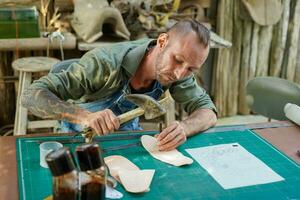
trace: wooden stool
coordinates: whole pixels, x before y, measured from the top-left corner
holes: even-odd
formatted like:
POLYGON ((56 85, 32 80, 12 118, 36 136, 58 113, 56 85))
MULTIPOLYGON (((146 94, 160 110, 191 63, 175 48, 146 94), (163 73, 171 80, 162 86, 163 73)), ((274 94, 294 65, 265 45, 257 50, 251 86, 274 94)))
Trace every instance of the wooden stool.
POLYGON ((32 73, 49 71, 52 67, 52 66, 60 61, 55 58, 43 57, 26 57, 15 60, 12 64, 12 67, 19 72, 19 81, 17 99, 16 112, 15 116, 14 129, 14 135, 22 135, 26 134, 27 128, 37 128, 54 127, 57 121, 55 120, 43 120, 28 122, 28 109, 22 106, 20 100, 21 95, 24 90, 29 87, 32 81, 32 73))

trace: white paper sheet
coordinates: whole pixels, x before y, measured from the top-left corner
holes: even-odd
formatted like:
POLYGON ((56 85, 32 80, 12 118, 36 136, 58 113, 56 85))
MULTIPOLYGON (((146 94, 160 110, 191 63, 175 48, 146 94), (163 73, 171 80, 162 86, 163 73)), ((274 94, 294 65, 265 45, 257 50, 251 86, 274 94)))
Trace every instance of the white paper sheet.
POLYGON ((233 143, 229 144, 226 144, 204 147, 189 149, 185 150, 216 180, 224 189, 229 189, 260 184, 275 182, 285 180, 270 168, 267 165, 250 153, 239 144, 237 143, 233 143))

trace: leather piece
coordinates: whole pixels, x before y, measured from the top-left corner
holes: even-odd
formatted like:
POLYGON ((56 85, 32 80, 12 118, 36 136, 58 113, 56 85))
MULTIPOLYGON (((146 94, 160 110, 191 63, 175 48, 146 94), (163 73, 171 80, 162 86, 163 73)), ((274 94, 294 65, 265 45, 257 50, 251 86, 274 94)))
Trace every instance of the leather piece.
POLYGON ((141 170, 134 164, 126 158, 122 156, 116 155, 112 155, 114 156, 109 156, 104 158, 104 160, 106 164, 109 169, 111 176, 115 178, 120 183, 124 186, 125 190, 132 193, 140 193, 149 191, 149 188, 152 181, 153 175, 154 177, 155 170, 141 170))
POLYGON ((161 161, 175 166, 179 166, 191 164, 193 163, 193 160, 190 158, 183 155, 182 153, 175 149, 170 151, 159 151, 157 144, 157 139, 154 137, 147 135, 143 135, 141 138, 142 144, 145 149, 155 158, 161 161))

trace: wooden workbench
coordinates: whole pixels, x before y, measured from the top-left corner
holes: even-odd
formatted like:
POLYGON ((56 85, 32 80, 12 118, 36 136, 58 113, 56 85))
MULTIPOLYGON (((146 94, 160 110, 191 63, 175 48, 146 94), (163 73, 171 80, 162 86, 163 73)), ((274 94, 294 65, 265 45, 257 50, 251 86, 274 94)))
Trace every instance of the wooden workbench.
MULTIPOLYGON (((16 150, 16 141, 15 143, 17 137, 13 136, 6 137, 0 137, 0 152, 1 150, 0 159, 0 189, 1 199, 19 199, 17 176, 16 150)), ((253 130, 257 133, 278 149, 284 153, 295 161, 300 164, 300 157, 296 155, 297 150, 300 150, 300 127, 291 124, 291 127, 270 128, 255 130, 253 130)), ((45 136, 50 134, 43 134, 39 135, 36 134, 32 135, 21 136, 23 137, 28 137, 45 136)))

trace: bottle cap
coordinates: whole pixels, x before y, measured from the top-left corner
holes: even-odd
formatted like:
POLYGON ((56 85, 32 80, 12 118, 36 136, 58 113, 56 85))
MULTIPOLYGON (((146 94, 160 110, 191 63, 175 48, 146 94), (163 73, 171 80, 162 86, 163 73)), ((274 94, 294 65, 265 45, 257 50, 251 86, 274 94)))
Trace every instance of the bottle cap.
POLYGON ((73 156, 69 149, 67 147, 63 147, 48 154, 45 159, 53 176, 59 176, 68 173, 72 171, 76 168, 73 156))
POLYGON ((102 156, 102 152, 98 144, 96 143, 88 143, 81 145, 77 146, 76 151, 81 171, 93 170, 99 168, 104 165, 104 161, 102 156))

